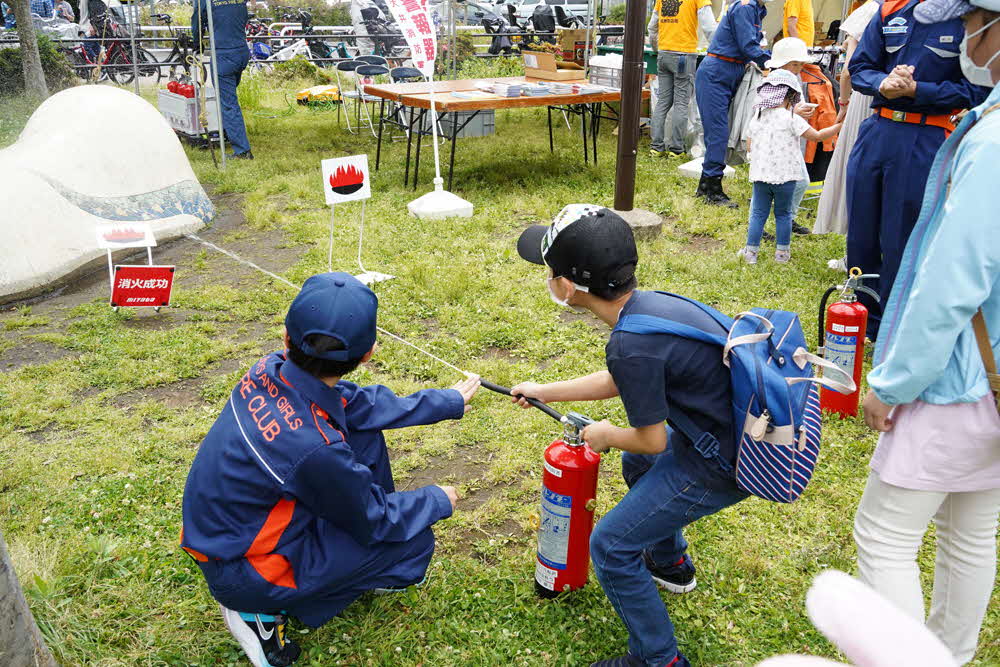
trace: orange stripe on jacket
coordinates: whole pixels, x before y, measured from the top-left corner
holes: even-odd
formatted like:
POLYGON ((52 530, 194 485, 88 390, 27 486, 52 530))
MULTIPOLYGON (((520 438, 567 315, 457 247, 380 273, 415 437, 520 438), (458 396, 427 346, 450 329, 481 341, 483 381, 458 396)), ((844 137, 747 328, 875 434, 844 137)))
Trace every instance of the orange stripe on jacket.
POLYGON ((285 556, 272 553, 291 520, 295 507, 295 500, 280 499, 273 507, 263 525, 245 555, 252 567, 266 580, 274 585, 291 588, 296 588, 292 566, 285 556))
POLYGON ((183 534, 184 530, 182 525, 180 529, 179 540, 179 544, 181 544, 181 548, 191 555, 196 561, 201 562, 206 562, 209 560, 207 556, 191 548, 182 545, 183 541, 183 534))
POLYGON ((881 12, 881 16, 885 18, 905 7, 911 0, 885 0, 882 6, 881 12))

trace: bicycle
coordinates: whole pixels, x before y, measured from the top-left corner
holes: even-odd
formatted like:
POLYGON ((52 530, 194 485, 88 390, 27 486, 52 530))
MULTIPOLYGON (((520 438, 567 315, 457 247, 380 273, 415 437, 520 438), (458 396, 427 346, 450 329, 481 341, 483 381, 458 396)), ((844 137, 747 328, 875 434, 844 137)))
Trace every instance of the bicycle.
MULTIPOLYGON (((95 37, 83 37, 80 44, 70 49, 67 53, 68 58, 75 69, 84 71, 86 79, 94 79, 95 72, 100 71, 99 81, 109 80, 120 85, 129 85, 134 79, 136 69, 133 65, 132 46, 129 33, 106 15, 90 19, 96 33, 95 37), (96 47, 96 50, 88 49, 88 46, 96 47)), ((159 63, 150 52, 136 45, 135 52, 140 76, 154 77, 157 84, 162 76, 159 63)))
POLYGON ((172 18, 166 14, 153 14, 151 18, 167 26, 173 46, 171 51, 162 62, 162 64, 169 64, 168 78, 174 78, 178 66, 183 67, 185 75, 191 76, 191 66, 187 61, 187 57, 194 47, 194 41, 189 32, 175 29, 172 24, 172 18))

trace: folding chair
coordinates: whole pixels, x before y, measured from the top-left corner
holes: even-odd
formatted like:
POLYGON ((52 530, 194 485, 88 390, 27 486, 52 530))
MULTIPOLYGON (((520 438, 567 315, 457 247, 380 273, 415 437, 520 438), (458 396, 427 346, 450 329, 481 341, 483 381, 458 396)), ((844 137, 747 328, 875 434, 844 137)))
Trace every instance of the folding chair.
POLYGON ((340 113, 341 107, 344 107, 344 113, 347 123, 348 131, 353 134, 357 132, 351 127, 350 120, 350 113, 346 106, 348 99, 354 100, 355 108, 359 103, 359 99, 362 93, 358 90, 347 90, 341 78, 340 73, 345 71, 345 79, 348 79, 348 71, 353 74, 357 67, 363 64, 355 60, 337 62, 335 70, 338 88, 341 98, 341 105, 338 105, 338 127, 340 124, 340 113))
POLYGON ((386 75, 391 72, 387 66, 379 64, 362 64, 357 65, 354 70, 356 85, 357 123, 360 130, 362 111, 373 137, 377 137, 372 118, 373 114, 368 112, 368 104, 371 104, 374 112, 374 104, 382 102, 382 97, 364 94, 363 87, 365 83, 371 83, 376 76, 386 75))
MULTIPOLYGON (((407 108, 397 102, 390 102, 390 114, 385 118, 384 122, 402 129, 404 134, 400 137, 390 134, 390 141, 407 137, 409 136, 409 127, 414 122, 410 114, 416 113, 416 109, 407 114, 407 108)), ((413 67, 397 67, 390 70, 389 75, 392 83, 407 83, 422 82, 427 79, 419 70, 413 67)))
POLYGON ((388 67, 388 60, 382 56, 372 55, 362 55, 355 58, 356 62, 372 65, 380 65, 388 67))

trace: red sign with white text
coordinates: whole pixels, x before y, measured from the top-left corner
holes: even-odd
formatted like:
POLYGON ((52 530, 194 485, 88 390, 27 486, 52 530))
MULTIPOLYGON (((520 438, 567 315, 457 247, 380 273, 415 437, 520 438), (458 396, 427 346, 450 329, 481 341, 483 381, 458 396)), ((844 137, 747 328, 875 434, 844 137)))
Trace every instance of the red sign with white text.
POLYGON ((173 266, 124 265, 116 265, 114 269, 113 287, 110 306, 117 307, 160 307, 169 305, 175 268, 173 266))

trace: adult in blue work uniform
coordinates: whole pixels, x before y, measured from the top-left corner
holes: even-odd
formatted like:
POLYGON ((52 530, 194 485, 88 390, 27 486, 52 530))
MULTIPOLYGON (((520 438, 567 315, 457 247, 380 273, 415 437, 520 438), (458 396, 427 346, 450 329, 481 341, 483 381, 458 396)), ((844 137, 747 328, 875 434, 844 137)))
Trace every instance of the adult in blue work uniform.
MULTIPOLYGON (((927 178, 935 154, 953 128, 952 116, 959 110, 973 107, 984 101, 990 90, 967 81, 961 71, 959 54, 965 28, 959 18, 932 24, 918 23, 913 14, 921 0, 885 0, 881 13, 875 16, 863 34, 849 66, 853 89, 873 97, 873 114, 863 122, 848 162, 846 179, 848 216, 847 264, 881 276, 878 287, 882 303, 887 302, 906 244, 919 214, 927 178)), ((880 322, 880 306, 864 295, 860 296, 869 309, 868 336, 876 339, 880 322)))
POLYGON ((340 378, 371 358, 375 344, 377 299, 372 291, 347 273, 323 273, 308 279, 286 315, 285 351, 265 355, 242 376, 194 459, 184 490, 181 545, 199 564, 213 596, 220 604, 224 622, 256 667, 286 667, 299 656, 298 646, 283 639, 287 614, 314 628, 327 622, 367 591, 391 592, 422 581, 435 548, 431 525, 451 515, 458 499, 454 487, 429 486, 407 491, 395 490, 383 430, 461 418, 480 383, 473 376, 446 390, 428 389, 400 398, 383 385, 361 387, 340 378))
MULTIPOLYGON (((218 70, 219 91, 222 114, 222 128, 233 150, 231 157, 239 159, 253 159, 242 113, 237 96, 237 88, 241 80, 242 73, 248 65, 250 57, 246 41, 246 26, 248 15, 245 0, 211 0, 212 16, 218 70)), ((192 18, 192 35, 196 44, 200 45, 203 30, 208 27, 208 9, 205 0, 195 0, 192 18)))
POLYGON ((706 57, 698 68, 695 81, 696 99, 704 130, 706 149, 697 194, 710 203, 736 208, 736 203, 731 201, 722 190, 722 183, 729 132, 729 106, 738 88, 748 62, 753 62, 762 68, 771 55, 760 46, 763 37, 761 26, 766 13, 762 0, 736 0, 723 15, 713 36, 706 57))

